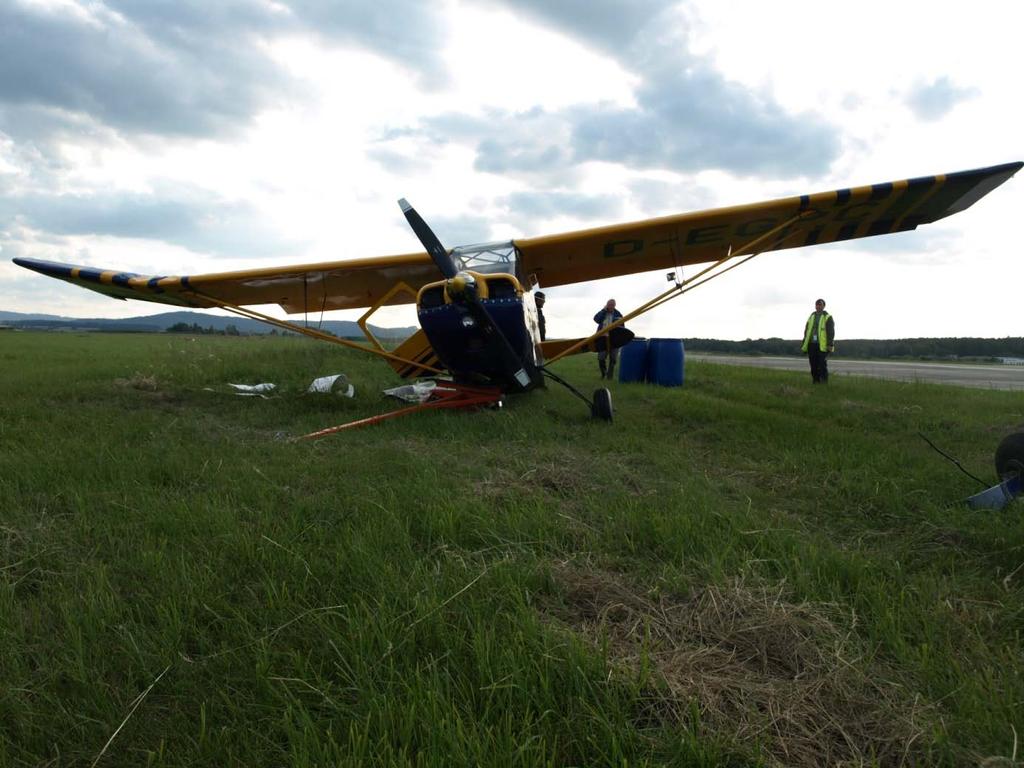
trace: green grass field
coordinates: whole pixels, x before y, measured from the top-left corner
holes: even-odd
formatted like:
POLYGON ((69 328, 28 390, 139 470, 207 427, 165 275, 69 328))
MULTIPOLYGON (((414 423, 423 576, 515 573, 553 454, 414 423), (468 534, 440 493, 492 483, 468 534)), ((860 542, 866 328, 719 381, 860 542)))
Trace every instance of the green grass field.
MULTIPOLYGON (((616 424, 593 423, 581 403, 559 387, 509 399, 502 411, 428 413, 303 444, 283 439, 397 407, 379 391, 398 382, 385 364, 303 339, 6 333, 0 336, 0 766, 275 765, 1013 765, 1024 730, 1024 504, 996 513, 970 512, 956 501, 980 488, 919 438, 920 431, 985 479, 995 481, 991 455, 1003 434, 1024 428, 1021 394, 835 377, 829 387, 811 387, 808 375, 689 363, 683 389, 614 384, 616 424), (358 389, 356 399, 303 393, 312 377, 344 371, 358 389), (278 397, 237 398, 223 391, 228 382, 278 382, 278 397)), ((590 357, 561 362, 555 369, 586 391, 599 385, 590 357)))

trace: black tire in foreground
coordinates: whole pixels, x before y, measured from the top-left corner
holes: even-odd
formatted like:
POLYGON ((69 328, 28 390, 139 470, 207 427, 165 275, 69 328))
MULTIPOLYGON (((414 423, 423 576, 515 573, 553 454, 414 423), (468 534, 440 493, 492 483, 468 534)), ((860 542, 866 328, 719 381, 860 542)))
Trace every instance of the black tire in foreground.
POLYGON ((995 455, 995 466, 998 477, 1003 480, 1016 475, 1024 475, 1024 433, 1015 433, 1007 436, 998 445, 995 455))

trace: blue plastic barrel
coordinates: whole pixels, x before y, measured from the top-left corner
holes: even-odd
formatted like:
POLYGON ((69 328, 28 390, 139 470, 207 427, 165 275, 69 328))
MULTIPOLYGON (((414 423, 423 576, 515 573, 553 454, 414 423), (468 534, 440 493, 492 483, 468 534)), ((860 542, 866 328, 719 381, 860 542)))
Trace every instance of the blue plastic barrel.
POLYGON ((663 386, 682 386, 684 377, 684 347, 682 339, 673 339, 662 338, 650 340, 647 370, 647 381, 663 386))
POLYGON ((635 338, 619 350, 619 375, 618 379, 620 383, 642 383, 647 380, 649 348, 647 339, 635 338))

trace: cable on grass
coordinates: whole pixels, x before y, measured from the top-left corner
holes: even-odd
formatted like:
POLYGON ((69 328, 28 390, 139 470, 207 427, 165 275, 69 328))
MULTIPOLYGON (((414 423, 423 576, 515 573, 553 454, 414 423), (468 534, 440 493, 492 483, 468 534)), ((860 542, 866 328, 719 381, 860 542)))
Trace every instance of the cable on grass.
POLYGON ((929 438, 919 431, 917 434, 931 447, 937 452, 957 466, 962 472, 980 484, 984 488, 988 488, 990 484, 985 482, 966 470, 958 460, 938 448, 929 438))

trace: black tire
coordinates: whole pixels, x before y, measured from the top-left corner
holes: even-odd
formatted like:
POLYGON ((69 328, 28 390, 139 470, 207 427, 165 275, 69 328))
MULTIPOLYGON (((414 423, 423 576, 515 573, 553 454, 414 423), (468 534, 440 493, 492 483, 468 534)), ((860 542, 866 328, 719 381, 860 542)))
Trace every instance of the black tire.
POLYGON ((995 466, 997 475, 1001 481, 1016 475, 1024 475, 1024 433, 1015 433, 1007 436, 1001 441, 996 450, 995 457, 995 466))
POLYGON ((593 396, 592 417, 598 419, 611 423, 613 420, 613 408, 610 390, 606 388, 596 389, 593 396))

